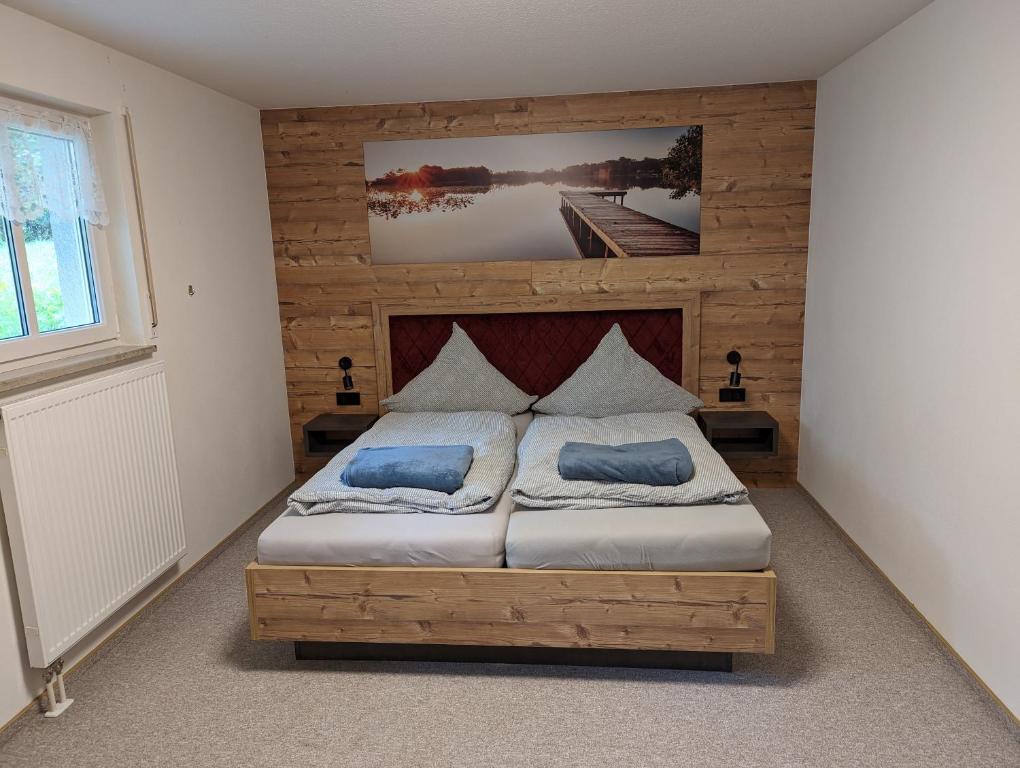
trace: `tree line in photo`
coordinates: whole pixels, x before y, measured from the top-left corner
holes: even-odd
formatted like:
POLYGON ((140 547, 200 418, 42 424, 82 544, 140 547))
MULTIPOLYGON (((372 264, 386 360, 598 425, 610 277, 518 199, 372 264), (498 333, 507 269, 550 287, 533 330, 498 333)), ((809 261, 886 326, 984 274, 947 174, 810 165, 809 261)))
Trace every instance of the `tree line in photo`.
POLYGON ((667 188, 672 199, 680 199, 688 195, 701 193, 702 152, 702 127, 693 125, 684 135, 677 138, 665 157, 637 159, 624 157, 600 162, 575 164, 563 168, 538 171, 511 170, 507 171, 493 171, 485 166, 446 167, 426 164, 415 170, 398 169, 389 171, 383 176, 367 182, 369 191, 407 193, 417 190, 452 188, 467 189, 477 192, 501 185, 516 186, 534 183, 561 183, 587 187, 630 188, 667 188))

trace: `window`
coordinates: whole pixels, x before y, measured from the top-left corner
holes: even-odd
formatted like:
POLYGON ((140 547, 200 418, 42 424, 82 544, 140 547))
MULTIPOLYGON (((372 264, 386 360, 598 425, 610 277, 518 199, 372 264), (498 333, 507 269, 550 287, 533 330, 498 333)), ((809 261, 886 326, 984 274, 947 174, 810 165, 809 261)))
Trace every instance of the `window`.
POLYGON ((117 330, 102 229, 106 222, 106 210, 96 169, 89 123, 86 119, 0 99, 0 363, 116 338, 117 330))

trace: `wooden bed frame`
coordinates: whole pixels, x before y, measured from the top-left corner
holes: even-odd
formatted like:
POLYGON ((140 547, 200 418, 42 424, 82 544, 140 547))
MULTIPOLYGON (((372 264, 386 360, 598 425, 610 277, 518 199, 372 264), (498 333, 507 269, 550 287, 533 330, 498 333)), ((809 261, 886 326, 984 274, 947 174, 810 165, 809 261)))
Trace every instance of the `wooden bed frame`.
MULTIPOLYGON (((487 568, 278 566, 251 563, 245 568, 251 633, 254 640, 429 646, 486 646, 773 654, 775 646, 776 576, 771 569, 749 572, 585 571, 487 568)), ((380 399, 392 392, 388 319, 394 315, 587 311, 611 309, 677 308, 684 314, 682 379, 686 388, 697 393, 700 326, 700 296, 696 293, 672 293, 424 299, 374 302, 373 313, 380 399)))
POLYGON ((366 643, 560 647, 644 650, 773 653, 777 580, 771 570, 750 572, 581 571, 491 568, 274 566, 250 563, 246 570, 252 639, 366 643))

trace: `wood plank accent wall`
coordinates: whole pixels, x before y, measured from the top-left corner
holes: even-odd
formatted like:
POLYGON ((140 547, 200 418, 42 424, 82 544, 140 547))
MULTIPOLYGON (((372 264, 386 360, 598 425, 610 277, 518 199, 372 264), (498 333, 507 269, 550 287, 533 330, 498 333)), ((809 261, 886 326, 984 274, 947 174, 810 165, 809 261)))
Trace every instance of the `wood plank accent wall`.
POLYGON ((748 402, 737 407, 767 409, 782 425, 779 457, 733 462, 744 480, 763 485, 788 481, 796 470, 798 421, 816 83, 798 82, 710 88, 474 101, 273 110, 261 113, 296 466, 300 476, 316 471, 324 462, 303 457, 300 425, 320 413, 335 411, 335 392, 340 388, 339 356, 350 355, 357 389, 362 393, 362 413, 378 408, 371 303, 374 299, 591 293, 700 291, 702 307, 700 397, 714 407, 729 370, 724 358, 730 348, 740 349, 748 402), (595 130, 703 124, 702 253, 697 256, 633 259, 371 266, 363 161, 363 141, 595 130))

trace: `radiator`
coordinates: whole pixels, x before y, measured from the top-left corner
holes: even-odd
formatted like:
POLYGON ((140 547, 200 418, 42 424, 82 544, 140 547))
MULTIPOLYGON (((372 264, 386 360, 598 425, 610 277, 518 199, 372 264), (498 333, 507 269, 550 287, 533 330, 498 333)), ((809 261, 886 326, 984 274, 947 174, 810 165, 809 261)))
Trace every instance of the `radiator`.
POLYGON ((46 667, 183 556, 185 540, 176 463, 163 362, 152 362, 1 405, 2 439, 0 462, 0 490, 11 546, 30 663, 34 667, 46 667))

